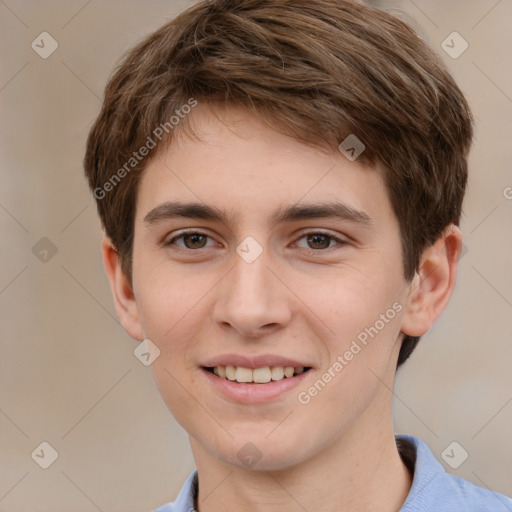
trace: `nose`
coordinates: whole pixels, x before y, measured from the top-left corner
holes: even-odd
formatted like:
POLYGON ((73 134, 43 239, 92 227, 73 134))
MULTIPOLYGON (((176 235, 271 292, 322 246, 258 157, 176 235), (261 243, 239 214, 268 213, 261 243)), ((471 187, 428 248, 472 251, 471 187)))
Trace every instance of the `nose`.
POLYGON ((236 252, 233 258, 233 267, 216 289, 217 294, 214 309, 214 321, 225 329, 230 328, 235 330, 244 337, 253 338, 269 334, 284 327, 289 323, 291 316, 290 299, 291 292, 277 275, 276 265, 272 263, 268 250, 264 248, 262 253, 252 262, 247 261, 236 252))

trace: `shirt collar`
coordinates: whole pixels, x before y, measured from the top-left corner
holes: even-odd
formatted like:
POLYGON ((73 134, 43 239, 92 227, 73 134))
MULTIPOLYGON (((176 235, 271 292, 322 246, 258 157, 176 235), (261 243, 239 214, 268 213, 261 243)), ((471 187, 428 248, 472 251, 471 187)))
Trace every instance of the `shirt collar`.
MULTIPOLYGON (((418 438, 407 435, 396 435, 395 437, 402 459, 411 472, 413 477, 412 485, 406 500, 399 512, 418 512, 418 510, 435 510, 441 512, 458 510, 464 499, 461 489, 462 482, 473 489, 478 489, 470 484, 447 473, 426 444, 418 438)), ((196 469, 188 477, 179 494, 174 504, 174 510, 181 512, 194 512, 198 493, 198 475, 196 469)), ((485 501, 492 500, 493 510, 503 510, 512 511, 512 500, 504 496, 490 496, 494 493, 490 492, 484 496, 480 495, 474 497, 485 501), (500 503, 499 499, 503 502, 508 508, 496 508, 500 503)), ((490 511, 491 508, 482 508, 478 510, 490 511)))
POLYGON ((175 508, 177 511, 192 512, 196 510, 195 506, 198 494, 198 477, 197 470, 194 470, 188 477, 183 486, 174 503, 175 508))

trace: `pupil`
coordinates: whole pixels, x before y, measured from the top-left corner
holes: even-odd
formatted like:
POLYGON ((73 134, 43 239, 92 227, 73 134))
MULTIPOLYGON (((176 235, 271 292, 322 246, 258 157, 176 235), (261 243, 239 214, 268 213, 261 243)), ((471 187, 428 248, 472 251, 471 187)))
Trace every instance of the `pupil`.
POLYGON ((321 247, 314 247, 317 248, 328 248, 329 244, 329 237, 326 235, 317 234, 315 235, 310 235, 308 238, 308 243, 310 243, 314 245, 317 244, 319 238, 324 240, 324 243, 320 242, 319 242, 321 247))
MULTIPOLYGON (((199 234, 191 234, 185 236, 185 241, 189 241, 192 240, 192 246, 194 247, 189 247, 190 244, 186 243, 184 244, 189 248, 205 247, 204 246, 204 242, 201 246, 201 240, 197 243, 198 239, 206 239, 205 235, 199 234)), ((203 242, 206 240, 202 240, 203 242)))

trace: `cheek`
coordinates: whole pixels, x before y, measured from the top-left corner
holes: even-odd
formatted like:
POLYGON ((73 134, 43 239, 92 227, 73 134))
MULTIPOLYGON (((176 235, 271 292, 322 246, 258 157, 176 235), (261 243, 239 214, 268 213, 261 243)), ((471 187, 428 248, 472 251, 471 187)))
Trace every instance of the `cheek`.
POLYGON ((137 300, 142 322, 148 337, 153 337, 165 344, 168 339, 182 339, 175 334, 188 321, 190 316, 195 314, 195 307, 208 290, 208 285, 205 279, 200 276, 189 276, 185 279, 170 265, 157 265, 149 260, 145 262, 141 257, 141 263, 136 281, 139 285, 136 289, 137 300))
POLYGON ((176 372, 180 369, 180 365, 174 365, 164 356, 155 360, 151 366, 151 370, 153 379, 162 398, 168 409, 178 423, 190 434, 194 435, 198 424, 207 423, 208 425, 211 420, 206 413, 200 402, 191 394, 186 390, 193 389, 195 377, 189 375, 185 381, 182 374, 176 372))
MULTIPOLYGON (((316 313, 321 321, 328 328, 327 335, 321 339, 327 350, 326 364, 331 365, 340 356, 347 360, 347 366, 361 368, 361 366, 378 368, 388 364, 400 332, 400 320, 404 310, 403 302, 405 298, 400 276, 401 267, 395 265, 379 266, 374 264, 370 271, 366 272, 361 271, 340 272, 326 285, 324 293, 317 288, 310 288, 307 293, 308 306, 316 313)), ((344 372, 351 374, 351 379, 357 379, 356 373, 344 372)))
POLYGON ((334 275, 324 287, 325 291, 318 290, 314 292, 310 289, 304 292, 309 304, 314 304, 315 311, 319 311, 319 315, 336 335, 345 339, 356 335, 360 330, 376 321, 381 313, 385 312, 397 299, 397 289, 377 274, 370 276, 360 273, 334 275))

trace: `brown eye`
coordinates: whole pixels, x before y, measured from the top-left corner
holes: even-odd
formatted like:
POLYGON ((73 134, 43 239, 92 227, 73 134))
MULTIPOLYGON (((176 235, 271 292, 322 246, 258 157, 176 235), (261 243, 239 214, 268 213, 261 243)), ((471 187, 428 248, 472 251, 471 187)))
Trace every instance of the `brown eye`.
POLYGON ((305 240, 306 244, 298 244, 299 247, 307 251, 320 253, 320 252, 335 248, 337 245, 339 249, 348 244, 348 242, 329 233, 316 232, 305 233, 298 241, 305 240))
POLYGON ((167 246, 177 245, 180 248, 193 250, 197 249, 201 249, 207 247, 207 241, 210 237, 208 235, 198 232, 190 232, 184 233, 173 238, 169 241, 164 244, 167 246), (175 242, 179 240, 183 240, 183 244, 178 244, 175 242))
POLYGON ((313 234, 307 236, 307 242, 311 248, 316 249, 325 249, 329 247, 332 238, 326 235, 322 234, 313 234))
POLYGON ((206 242, 207 237, 205 235, 199 234, 188 234, 183 236, 183 238, 185 246, 190 249, 195 249, 204 247, 206 242))

